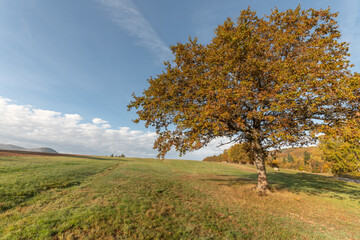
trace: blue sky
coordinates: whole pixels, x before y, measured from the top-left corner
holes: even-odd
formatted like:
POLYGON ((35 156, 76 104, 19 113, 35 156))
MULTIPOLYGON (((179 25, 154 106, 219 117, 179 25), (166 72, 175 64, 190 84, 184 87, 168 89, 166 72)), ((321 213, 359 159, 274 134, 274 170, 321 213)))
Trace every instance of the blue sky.
MULTIPOLYGON (((360 0, 332 1, 321 0, 317 1, 225 0, 189 0, 177 1, 155 0, 56 0, 52 1, 38 0, 19 1, 1 0, 0 6, 0 103, 2 114, 8 121, 0 120, 0 143, 19 144, 26 147, 48 146, 63 152, 98 154, 123 153, 134 156, 154 156, 155 152, 151 148, 154 137, 153 129, 145 129, 143 124, 135 124, 130 120, 136 118, 135 111, 128 112, 126 108, 133 92, 139 94, 148 86, 146 79, 163 71, 162 61, 172 59, 168 46, 187 40, 189 36, 197 36, 202 43, 207 43, 211 40, 215 27, 224 22, 227 17, 236 18, 241 10, 249 6, 257 11, 259 15, 268 14, 275 6, 282 10, 296 7, 300 2, 303 8, 325 8, 329 5, 333 11, 340 11, 339 22, 344 40, 352 43, 350 49, 352 63, 356 64, 355 71, 359 71, 360 61, 360 48, 356 43, 360 42, 360 0), (72 142, 67 139, 75 134, 82 135, 72 142)), ((188 159, 201 159, 206 156, 220 153, 223 148, 216 148, 215 142, 207 148, 187 155, 188 159)), ((167 157, 177 158, 176 153, 172 152, 167 157)))

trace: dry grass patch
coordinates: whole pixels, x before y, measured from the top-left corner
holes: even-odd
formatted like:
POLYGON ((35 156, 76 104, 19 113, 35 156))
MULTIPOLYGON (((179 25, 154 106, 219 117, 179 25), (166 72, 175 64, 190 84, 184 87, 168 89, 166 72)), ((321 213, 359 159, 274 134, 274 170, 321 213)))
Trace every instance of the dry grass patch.
POLYGON ((254 192, 253 188, 256 182, 249 178, 220 175, 216 175, 196 176, 192 175, 184 177, 187 181, 196 181, 204 183, 197 186, 198 190, 211 196, 215 201, 224 206, 245 209, 258 219, 260 225, 263 219, 264 212, 268 218, 270 216, 277 218, 287 218, 293 222, 298 222, 306 226, 310 226, 322 232, 330 232, 333 237, 339 239, 346 239, 347 237, 354 236, 360 237, 359 233, 360 227, 360 205, 352 204, 353 207, 348 209, 341 207, 341 200, 330 199, 323 196, 316 196, 303 193, 295 193, 285 189, 273 189, 272 194, 264 197, 259 195, 254 192), (344 229, 346 229, 346 235, 344 235, 344 229))

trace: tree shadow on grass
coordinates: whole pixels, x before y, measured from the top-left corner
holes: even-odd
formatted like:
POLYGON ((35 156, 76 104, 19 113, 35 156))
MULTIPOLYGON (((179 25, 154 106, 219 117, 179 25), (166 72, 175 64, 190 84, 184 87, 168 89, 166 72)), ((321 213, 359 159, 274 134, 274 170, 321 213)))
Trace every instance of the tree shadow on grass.
POLYGON ((337 180, 331 177, 322 176, 314 174, 306 173, 300 173, 292 174, 280 172, 274 173, 273 171, 272 173, 268 173, 269 181, 275 188, 280 189, 285 189, 289 190, 293 192, 301 192, 306 193, 312 195, 317 195, 324 194, 334 198, 340 199, 340 200, 348 198, 355 200, 360 200, 360 184, 358 187, 343 181, 337 180))
MULTIPOLYGON (((360 184, 358 186, 329 177, 306 173, 301 173, 301 172, 293 174, 281 172, 270 172, 268 175, 268 179, 271 187, 275 190, 287 190, 291 192, 299 193, 301 192, 310 195, 324 195, 341 200, 349 199, 359 201, 360 204, 360 184)), ((203 179, 206 181, 221 182, 221 184, 229 186, 250 184, 255 185, 257 182, 257 174, 250 174, 246 177, 234 178, 234 175, 217 175, 222 178, 203 179)))
POLYGON ((256 183, 255 179, 245 177, 229 178, 223 178, 225 177, 235 177, 231 175, 216 175, 222 177, 222 178, 211 178, 203 179, 203 181, 216 182, 220 183, 220 185, 232 186, 237 185, 242 186, 240 185, 256 184, 256 183))

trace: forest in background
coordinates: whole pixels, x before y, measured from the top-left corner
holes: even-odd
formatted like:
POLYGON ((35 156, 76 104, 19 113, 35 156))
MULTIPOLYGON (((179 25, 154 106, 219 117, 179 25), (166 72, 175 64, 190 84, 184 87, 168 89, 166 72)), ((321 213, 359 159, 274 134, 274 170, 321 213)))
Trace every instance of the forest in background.
MULTIPOLYGON (((277 151, 272 151, 267 159, 267 165, 274 168, 284 168, 310 172, 317 173, 332 173, 339 176, 344 176, 356 178, 359 178, 358 169, 352 170, 345 167, 352 164, 352 158, 356 157, 356 151, 348 148, 344 149, 335 148, 330 154, 329 149, 329 144, 324 143, 320 146, 302 147, 288 148, 277 151), (331 156, 331 154, 338 156, 342 154, 341 162, 338 158, 336 162, 331 156), (344 155, 345 150, 349 151, 351 150, 352 154, 344 155), (326 154, 324 154, 323 149, 327 146, 326 154)), ((227 150, 226 148, 222 154, 207 157, 202 161, 217 162, 224 162, 244 164, 253 164, 253 162, 246 152, 246 146, 243 144, 236 144, 227 150)))

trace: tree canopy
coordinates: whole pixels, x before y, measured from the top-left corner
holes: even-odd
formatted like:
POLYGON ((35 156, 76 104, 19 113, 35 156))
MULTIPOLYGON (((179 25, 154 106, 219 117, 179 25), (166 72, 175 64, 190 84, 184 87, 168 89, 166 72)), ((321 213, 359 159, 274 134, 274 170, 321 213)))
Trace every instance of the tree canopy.
POLYGON ((322 10, 308 9, 303 11, 299 5, 296 9, 281 11, 274 9, 269 16, 258 17, 255 11, 250 9, 242 10, 236 22, 229 18, 216 28, 214 37, 209 44, 199 43, 196 38, 189 38, 189 42, 179 43, 170 47, 176 59, 172 62, 165 62, 165 70, 160 74, 147 80, 150 85, 141 96, 134 96, 134 100, 128 105, 129 109, 136 108, 138 117, 134 122, 145 121, 145 125, 155 127, 158 134, 154 146, 159 152, 159 157, 163 157, 173 147, 182 155, 189 151, 199 149, 218 137, 226 137, 232 142, 247 143, 249 156, 253 158, 258 170, 259 176, 257 191, 264 192, 269 188, 264 163, 269 149, 277 149, 285 145, 303 145, 315 141, 317 131, 324 125, 334 125, 352 116, 358 107, 355 103, 354 87, 358 86, 350 69, 351 65, 348 58, 348 43, 340 41, 340 34, 336 20, 338 13, 331 13, 330 9, 322 10))

